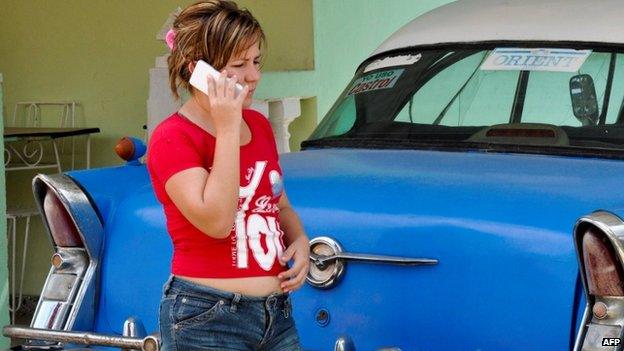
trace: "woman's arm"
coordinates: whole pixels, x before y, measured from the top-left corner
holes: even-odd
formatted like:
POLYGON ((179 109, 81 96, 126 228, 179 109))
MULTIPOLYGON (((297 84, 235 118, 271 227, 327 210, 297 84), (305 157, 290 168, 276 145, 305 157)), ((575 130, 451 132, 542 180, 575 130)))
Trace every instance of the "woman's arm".
POLYGON ((281 287, 284 292, 292 291, 302 287, 309 269, 309 243, 301 222, 298 215, 292 207, 284 191, 278 204, 280 211, 280 226, 284 233, 285 244, 287 248, 281 260, 284 264, 292 259, 294 263, 292 267, 286 271, 279 274, 278 278, 282 279, 281 287))
POLYGON ((225 238, 229 235, 234 222, 238 204, 240 177, 240 132, 242 116, 242 103, 247 94, 248 86, 244 88, 242 93, 235 97, 234 88, 236 77, 226 82, 224 71, 216 82, 209 77, 209 94, 196 93, 197 104, 201 107, 207 105, 216 131, 216 142, 213 163, 210 173, 203 168, 195 167, 177 173, 169 178, 165 185, 166 192, 180 212, 196 227, 207 235, 217 238, 225 238))
POLYGON ((239 178, 239 135, 233 130, 230 134, 223 134, 217 137, 213 165, 210 173, 203 168, 191 168, 175 174, 166 182, 165 187, 167 193, 177 207, 187 220, 204 233, 214 238, 224 238, 229 235, 235 218, 238 202, 239 178))

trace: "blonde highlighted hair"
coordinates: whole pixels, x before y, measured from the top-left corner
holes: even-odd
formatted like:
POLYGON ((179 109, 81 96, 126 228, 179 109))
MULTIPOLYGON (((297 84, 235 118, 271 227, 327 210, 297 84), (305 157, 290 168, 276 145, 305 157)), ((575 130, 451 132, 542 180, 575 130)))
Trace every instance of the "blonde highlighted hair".
POLYGON ((189 70, 189 64, 201 59, 212 65, 215 69, 220 70, 225 66, 230 58, 243 52, 257 42, 261 47, 266 41, 264 33, 259 23, 248 10, 239 8, 237 4, 232 1, 224 0, 208 0, 195 3, 185 8, 176 18, 173 24, 175 37, 172 50, 168 60, 170 87, 174 96, 179 99, 178 87, 183 87, 190 92, 192 91, 189 81, 191 74, 189 70))

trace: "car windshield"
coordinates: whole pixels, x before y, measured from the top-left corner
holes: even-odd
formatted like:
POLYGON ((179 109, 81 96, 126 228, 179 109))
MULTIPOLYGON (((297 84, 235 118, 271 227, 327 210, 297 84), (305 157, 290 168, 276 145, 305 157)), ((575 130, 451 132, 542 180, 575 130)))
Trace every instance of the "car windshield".
POLYGON ((414 49, 375 57, 363 63, 336 103, 303 146, 310 147, 344 146, 349 147, 424 147, 481 148, 548 153, 586 153, 619 157, 624 149, 624 58, 622 53, 603 49, 543 47, 466 47, 459 50, 452 49, 422 50, 414 49))

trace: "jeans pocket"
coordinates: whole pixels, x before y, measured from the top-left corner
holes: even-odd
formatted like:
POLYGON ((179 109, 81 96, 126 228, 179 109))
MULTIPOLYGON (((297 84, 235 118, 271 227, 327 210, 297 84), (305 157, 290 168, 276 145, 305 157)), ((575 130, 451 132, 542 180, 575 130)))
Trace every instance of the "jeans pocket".
POLYGON ((200 297, 192 295, 180 294, 176 296, 172 306, 172 311, 171 315, 173 323, 179 328, 182 327, 195 325, 195 324, 208 321, 215 317, 225 303, 224 300, 209 295, 200 297))

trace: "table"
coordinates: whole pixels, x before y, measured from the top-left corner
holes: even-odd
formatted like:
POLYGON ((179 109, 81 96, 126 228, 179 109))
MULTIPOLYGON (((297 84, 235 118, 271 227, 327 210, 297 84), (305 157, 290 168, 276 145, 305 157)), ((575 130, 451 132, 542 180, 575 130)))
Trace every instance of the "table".
MULTIPOLYGON (((26 128, 18 127, 6 127, 3 134, 5 145, 5 170, 9 171, 31 169, 56 168, 60 174, 62 172, 57 142, 59 138, 78 136, 86 136, 86 168, 90 168, 90 135, 101 132, 99 128, 86 127, 78 128, 59 128, 37 127, 26 128), (42 141, 50 140, 53 146, 55 159, 55 164, 42 163, 44 152, 44 146, 42 141), (26 143, 21 151, 13 145, 13 142, 25 140, 35 143, 26 143), (17 158, 19 162, 11 162, 13 157, 17 158)), ((72 165, 74 156, 72 151, 72 165)))

